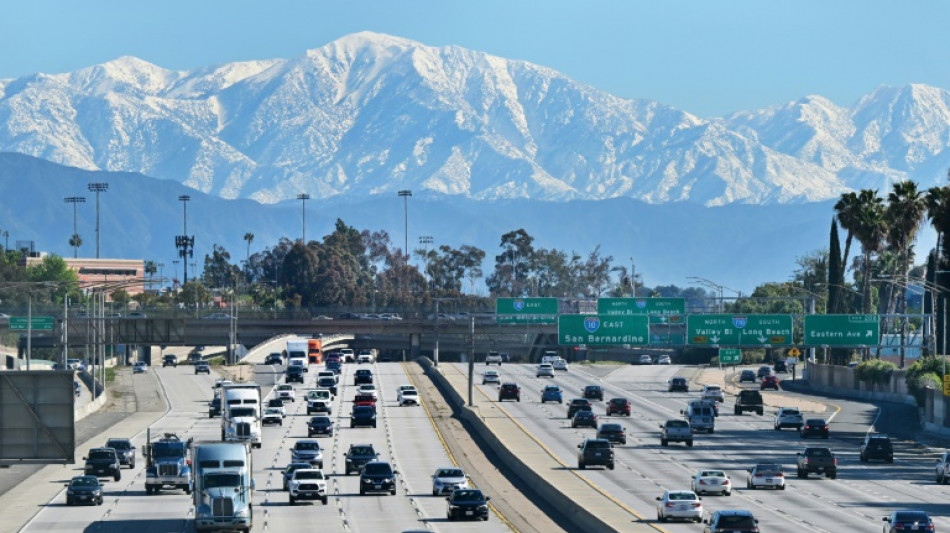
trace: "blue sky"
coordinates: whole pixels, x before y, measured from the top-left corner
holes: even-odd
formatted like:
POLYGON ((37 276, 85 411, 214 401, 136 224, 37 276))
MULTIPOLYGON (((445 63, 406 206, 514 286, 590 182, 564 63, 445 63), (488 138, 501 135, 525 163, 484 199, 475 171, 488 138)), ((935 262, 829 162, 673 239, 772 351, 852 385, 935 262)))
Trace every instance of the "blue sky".
POLYGON ((294 57, 350 33, 367 30, 413 39, 432 46, 456 45, 551 67, 577 80, 622 97, 653 99, 705 117, 786 102, 815 93, 847 106, 880 85, 923 83, 950 89, 949 49, 944 21, 950 20, 950 2, 854 0, 777 2, 760 0, 698 1, 517 1, 398 0, 329 2, 220 0, 104 1, 2 0, 0 26, 0 78, 14 78, 38 72, 54 73, 71 71, 129 54, 170 69, 181 70, 242 60, 294 57))

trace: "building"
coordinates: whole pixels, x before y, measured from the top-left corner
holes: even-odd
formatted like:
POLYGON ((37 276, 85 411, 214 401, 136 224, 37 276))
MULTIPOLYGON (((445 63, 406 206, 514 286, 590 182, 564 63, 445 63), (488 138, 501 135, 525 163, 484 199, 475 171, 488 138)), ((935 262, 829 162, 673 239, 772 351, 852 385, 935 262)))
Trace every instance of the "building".
MULTIPOLYGON (((116 290, 123 289, 130 295, 141 294, 145 289, 144 259, 119 259, 67 258, 63 257, 64 261, 68 267, 77 272, 80 287, 115 287, 116 290)), ((44 252, 28 254, 25 259, 25 265, 29 266, 41 263, 47 254, 44 252)))

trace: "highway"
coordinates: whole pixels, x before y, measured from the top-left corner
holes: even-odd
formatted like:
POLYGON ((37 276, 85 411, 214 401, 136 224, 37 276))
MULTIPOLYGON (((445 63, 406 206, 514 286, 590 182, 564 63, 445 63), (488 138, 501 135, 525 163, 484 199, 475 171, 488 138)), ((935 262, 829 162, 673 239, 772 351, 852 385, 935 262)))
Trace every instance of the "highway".
MULTIPOLYGON (((692 376, 697 369, 672 366, 571 367, 569 373, 558 372, 554 379, 535 377, 535 365, 503 365, 500 370, 502 381, 513 381, 521 385, 521 402, 497 402, 497 386, 480 386, 484 364, 476 365, 476 403, 482 410, 493 409, 512 417, 549 450, 563 468, 568 468, 600 489, 605 497, 619 501, 632 517, 653 523, 656 530, 674 533, 701 530, 698 524, 656 522, 655 499, 666 489, 689 489, 691 476, 701 468, 722 468, 731 476, 735 489, 731 497, 703 496, 706 513, 721 509, 742 508, 751 510, 759 520, 762 531, 792 532, 880 531, 882 516, 897 508, 918 508, 934 514, 938 530, 950 528, 950 506, 946 505, 950 488, 933 483, 933 457, 899 441, 895 446, 895 463, 860 463, 857 456, 861 438, 870 430, 879 412, 874 406, 858 402, 834 401, 821 416, 832 417, 830 440, 801 440, 793 429, 774 431, 772 423, 775 409, 767 409, 765 416, 734 416, 729 397, 723 406, 713 434, 697 434, 693 449, 680 444, 659 446, 659 423, 679 416, 689 397, 698 397, 698 393, 667 393, 666 380, 674 375, 692 376), (566 415, 568 400, 581 396, 584 385, 599 384, 605 387, 605 399, 624 395, 633 402, 633 417, 605 417, 605 402, 593 402, 600 422, 618 422, 624 425, 628 436, 627 446, 616 446, 616 469, 577 470, 576 447, 585 437, 593 437, 596 430, 584 428, 572 429, 566 415), (828 446, 837 454, 839 470, 836 481, 813 475, 807 480, 795 477, 795 453, 807 445, 828 446), (786 466, 787 490, 750 490, 745 488, 746 471, 757 462, 779 462, 786 466), (563 388, 565 404, 540 403, 540 388, 553 383, 563 388)), ((467 372, 467 364, 442 365, 461 373, 467 372)), ((795 394, 782 391, 764 394, 786 395, 791 402, 795 394)), ((693 382, 690 389, 697 392, 699 387, 693 382)))
MULTIPOLYGON (((372 364, 380 396, 378 428, 349 428, 349 412, 355 389, 352 374, 357 365, 345 365, 332 414, 338 423, 334 438, 321 438, 330 496, 328 505, 306 502, 291 507, 281 485, 281 470, 290 460, 290 450, 297 438, 307 438, 306 403, 300 399, 286 405, 288 415, 282 426, 265 426, 262 448, 253 451, 255 487, 254 531, 309 531, 318 523, 324 531, 357 532, 401 531, 408 529, 427 529, 439 532, 473 531, 486 532, 512 531, 494 512, 488 522, 447 522, 444 498, 431 496, 431 475, 437 467, 453 464, 424 407, 395 405, 396 387, 411 382, 403 366, 397 363, 372 364), (380 459, 392 462, 399 473, 397 495, 359 495, 357 475, 343 476, 343 454, 351 443, 371 443, 380 453, 380 459)), ((46 504, 22 531, 34 532, 85 531, 156 533, 193 531, 191 498, 180 491, 165 491, 159 495, 146 496, 144 489, 144 460, 140 451, 146 437, 143 431, 132 439, 139 452, 135 469, 123 469, 120 482, 106 481, 106 500, 103 505, 66 507, 64 491, 46 504)), ((220 438, 220 419, 207 417, 207 402, 212 396, 213 376, 195 375, 189 365, 173 368, 154 367, 136 379, 156 380, 169 399, 169 412, 152 425, 152 435, 170 431, 200 441, 220 438)), ((82 473, 82 463, 64 469, 62 482, 82 473)), ((257 366, 263 382, 272 383, 273 367, 257 366)), ((304 388, 312 387, 319 366, 311 365, 304 388)))

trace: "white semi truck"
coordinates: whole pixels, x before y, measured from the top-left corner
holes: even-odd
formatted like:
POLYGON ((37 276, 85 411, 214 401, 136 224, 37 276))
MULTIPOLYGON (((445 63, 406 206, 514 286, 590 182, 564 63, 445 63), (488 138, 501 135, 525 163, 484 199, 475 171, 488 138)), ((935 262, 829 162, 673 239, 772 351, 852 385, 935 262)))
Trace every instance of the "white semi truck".
POLYGON ((236 383, 222 386, 221 419, 221 440, 228 442, 245 442, 257 448, 261 448, 262 424, 262 405, 261 386, 255 383, 236 383))
POLYGON ((194 484, 193 499, 195 522, 195 529, 200 532, 209 531, 238 531, 249 532, 253 526, 253 480, 252 455, 247 443, 231 442, 204 442, 192 446, 192 463, 194 471, 194 484))

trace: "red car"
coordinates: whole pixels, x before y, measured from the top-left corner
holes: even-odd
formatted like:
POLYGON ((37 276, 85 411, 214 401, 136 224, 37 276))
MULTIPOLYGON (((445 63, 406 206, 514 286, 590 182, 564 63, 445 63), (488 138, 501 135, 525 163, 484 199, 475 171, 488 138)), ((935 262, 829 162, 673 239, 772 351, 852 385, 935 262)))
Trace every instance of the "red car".
POLYGON ((775 376, 767 376, 762 379, 760 386, 760 390, 763 390, 767 388, 770 388, 774 390, 779 390, 779 379, 775 376))
POLYGON ((618 415, 623 416, 631 416, 631 402, 625 398, 613 398, 608 401, 606 412, 606 416, 618 415))

